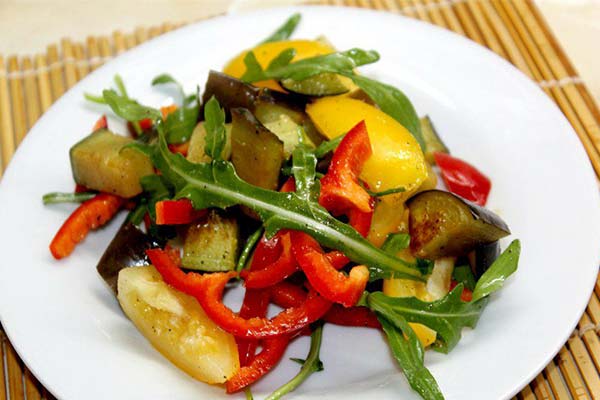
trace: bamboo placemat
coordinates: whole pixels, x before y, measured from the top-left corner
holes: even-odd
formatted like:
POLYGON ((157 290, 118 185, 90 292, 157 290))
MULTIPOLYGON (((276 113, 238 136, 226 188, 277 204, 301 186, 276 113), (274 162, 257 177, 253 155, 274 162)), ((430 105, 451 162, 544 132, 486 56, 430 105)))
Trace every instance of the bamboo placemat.
MULTIPOLYGON (((596 172, 600 177, 600 111, 586 87, 561 48, 535 5, 528 0, 322 0, 309 3, 372 8, 386 10, 423 20, 457 32, 492 50, 512 63, 537 83, 543 91, 555 101, 571 123, 584 146, 596 172)), ((0 57, 0 174, 9 162, 17 146, 41 114, 68 89, 85 76, 108 60, 147 40, 179 26, 165 22, 162 26, 136 29, 130 33, 115 32, 109 37, 89 37, 83 42, 63 39, 60 44, 49 44, 46 53, 29 56, 0 57)), ((573 334, 554 359, 516 398, 525 400, 570 399, 600 399, 600 278, 586 310, 573 334)), ((23 364, 0 328, 0 400, 33 400, 54 398, 38 382, 23 364)))

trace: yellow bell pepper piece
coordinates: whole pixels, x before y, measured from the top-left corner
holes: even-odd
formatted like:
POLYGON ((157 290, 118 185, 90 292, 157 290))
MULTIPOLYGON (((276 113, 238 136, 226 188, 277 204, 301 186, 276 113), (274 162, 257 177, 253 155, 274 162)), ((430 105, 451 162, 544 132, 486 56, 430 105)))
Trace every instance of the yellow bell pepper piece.
MULTIPOLYGON (((284 50, 291 48, 296 49, 296 54, 292 61, 298 61, 302 59, 331 53, 335 50, 329 45, 321 41, 307 40, 288 40, 284 41, 270 42, 259 45, 252 49, 260 66, 266 68, 271 61, 284 50)), ((249 50, 245 50, 228 63, 223 70, 224 73, 239 79, 246 72, 246 67, 243 60, 249 50)), ((269 80, 253 83, 254 86, 265 87, 275 90, 285 91, 275 80, 269 80)))
POLYGON ((362 101, 343 96, 332 96, 319 99, 306 106, 306 111, 317 128, 329 140, 347 132, 361 120, 365 120, 371 143, 373 154, 365 164, 360 177, 366 182, 373 191, 381 191, 400 187, 404 187, 406 191, 397 195, 391 195, 383 198, 399 198, 406 199, 415 192, 428 177, 427 163, 418 143, 406 128, 379 109, 362 101))
POLYGON ((409 323, 409 324, 417 336, 424 348, 425 348, 434 343, 436 339, 437 333, 430 328, 422 324, 416 323, 409 323))

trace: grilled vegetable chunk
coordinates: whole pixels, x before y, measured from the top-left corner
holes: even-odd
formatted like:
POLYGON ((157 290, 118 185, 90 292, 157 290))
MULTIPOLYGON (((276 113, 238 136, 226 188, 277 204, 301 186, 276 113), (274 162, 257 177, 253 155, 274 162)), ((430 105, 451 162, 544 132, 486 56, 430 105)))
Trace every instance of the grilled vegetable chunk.
POLYGON ((207 271, 224 271, 233 270, 235 267, 239 245, 239 229, 236 217, 224 216, 213 210, 209 214, 206 220, 193 224, 188 228, 185 239, 183 250, 182 265, 186 268, 207 271))
POLYGON ((478 206, 471 204, 448 192, 436 190, 432 190, 419 193, 407 202, 410 211, 409 226, 411 238, 411 249, 416 257, 434 259, 446 256, 460 256, 465 255, 479 245, 493 242, 510 234, 509 228, 504 221, 490 211, 478 206))
POLYGON ((167 285, 153 266, 126 268, 120 271, 118 281, 118 299, 123 311, 153 346, 174 364, 194 378, 207 383, 215 384, 225 382, 239 370, 239 361, 237 348, 234 337, 217 326, 205 313, 195 298, 179 292, 167 285))
MULTIPOLYGON (((206 130, 204 126, 204 122, 200 122, 195 128, 190 139, 190 144, 187 157, 188 161, 196 163, 203 163, 210 162, 211 158, 205 154, 206 136, 206 130)), ((229 160, 231 153, 231 124, 225 124, 226 132, 226 142, 221 155, 224 160, 229 160)))
POLYGON ((153 165, 148 157, 133 149, 123 149, 124 146, 134 141, 133 140, 113 133, 107 130, 100 130, 89 135, 70 149, 70 159, 74 180, 79 184, 91 189, 114 194, 126 198, 133 197, 142 192, 142 188, 139 182, 140 178, 154 173, 153 165))
POLYGON ((426 116, 420 119, 421 128, 422 132, 426 145, 425 158, 430 164, 434 164, 435 160, 433 154, 436 152, 449 153, 449 150, 441 139, 431 120, 429 116, 426 116))
POLYGON ((267 129, 245 108, 231 109, 232 119, 231 145, 232 151, 231 159, 238 175, 244 180, 254 185, 273 190, 277 189, 279 179, 280 169, 284 160, 284 146, 282 141, 274 134, 267 129))

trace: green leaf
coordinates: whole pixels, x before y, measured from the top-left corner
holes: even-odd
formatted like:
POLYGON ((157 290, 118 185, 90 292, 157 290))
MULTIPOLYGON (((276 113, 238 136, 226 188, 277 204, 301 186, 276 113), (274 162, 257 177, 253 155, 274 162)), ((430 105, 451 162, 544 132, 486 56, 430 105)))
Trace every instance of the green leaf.
POLYGON ((323 326, 319 325, 313 332, 311 335, 311 343, 309 352, 305 361, 302 362, 302 367, 299 373, 287 383, 277 389, 269 396, 264 400, 276 400, 293 391, 313 373, 320 371, 324 368, 319 356, 322 339, 323 326))
POLYGON ((454 268, 452 277, 457 283, 461 283, 468 289, 472 291, 474 290, 476 283, 475 278, 469 265, 461 265, 463 266, 458 266, 454 268))
POLYGON ((164 122, 163 128, 166 134, 167 142, 176 144, 185 142, 189 140, 198 121, 199 110, 199 106, 197 105, 190 107, 179 107, 173 112, 169 114, 164 122))
MULTIPOLYGON (((289 79, 300 81, 322 73, 343 73, 347 75, 352 75, 352 70, 357 67, 363 65, 373 63, 379 60, 379 54, 372 50, 368 51, 356 48, 347 51, 334 53, 307 58, 282 66, 278 66, 264 70, 259 65, 253 52, 249 52, 246 56, 244 60, 247 70, 241 78, 244 82, 250 83, 263 80, 272 79, 278 80, 289 79)), ((290 51, 287 49, 282 51, 285 52, 290 51)))
MULTIPOLYGON (((270 236, 281 229, 291 229, 306 232, 326 247, 341 250, 353 261, 368 266, 374 277, 393 277, 422 280, 421 274, 406 262, 388 254, 375 247, 350 226, 334 218, 315 201, 307 201, 295 193, 281 193, 251 185, 237 176, 234 166, 228 161, 215 159, 210 163, 191 163, 179 154, 172 154, 169 150, 163 134, 159 131, 159 139, 151 158, 154 164, 162 173, 162 177, 176 188, 176 198, 189 198, 197 209, 212 207, 225 208, 237 205, 244 205, 255 211, 263 221, 266 235, 270 236)), ((209 153, 214 154, 218 147, 213 145, 209 153)))
POLYGON ((474 302, 485 297, 501 288, 508 277, 517 270, 521 247, 519 239, 513 241, 490 267, 480 278, 477 283, 473 292, 473 302, 474 302))
POLYGON ((417 336, 408 323, 402 317, 396 317, 392 322, 378 314, 378 318, 386 335, 391 350, 394 357, 402 369, 411 387, 426 400, 444 400, 443 395, 435 379, 430 372, 424 365, 423 356, 423 348, 417 336))
POLYGON ((116 85, 120 95, 126 98, 129 98, 126 88, 122 79, 120 75, 119 76, 118 74, 114 76, 114 80, 115 84, 116 85))
POLYGON ((338 146, 345 136, 347 134, 343 134, 333 139, 328 141, 323 141, 314 151, 314 153, 317 158, 321 158, 330 152, 334 151, 338 146))
POLYGON ((103 90, 103 97, 114 113, 128 121, 138 121, 147 118, 149 118, 154 121, 160 120, 162 116, 159 110, 153 108, 140 105, 135 101, 123 96, 119 95, 113 90, 103 90))
POLYGON ((271 61, 267 68, 268 69, 272 69, 285 67, 289 64, 296 54, 296 49, 290 48, 283 51, 276 57, 271 61))
POLYGON ((168 184, 160 175, 149 175, 141 178, 140 183, 143 189, 143 193, 146 200, 148 212, 153 222, 156 218, 155 204, 159 201, 169 199, 172 197, 172 191, 169 189, 168 184))
POLYGON ((415 138, 424 152, 426 147, 421 128, 420 121, 414 107, 406 95, 401 91, 393 86, 382 83, 366 77, 353 74, 345 74, 375 102, 380 109, 403 125, 415 138))
POLYGON ((416 261, 415 266, 422 274, 427 276, 431 274, 434 266, 434 262, 430 260, 417 258, 416 261))
MULTIPOLYGON (((322 361, 320 359, 317 364, 315 366, 315 372, 319 372, 324 370, 324 366, 322 361)), ((297 358, 290 358, 290 360, 297 363, 301 365, 303 365, 307 362, 306 361, 305 359, 297 358)))
POLYGON ((461 332, 464 327, 474 328, 480 316, 483 309, 487 303, 487 299, 475 302, 462 302, 461 297, 464 285, 460 284, 443 298, 433 302, 424 302, 413 297, 400 298, 387 296, 381 292, 374 292, 369 295, 368 300, 369 307, 389 320, 393 320, 397 317, 401 317, 410 322, 422 323, 437 332, 437 338, 434 348, 439 351, 446 353, 452 350, 461 338, 461 332))
POLYGON ((399 252, 409 247, 410 241, 410 235, 406 233, 392 233, 387 236, 385 241, 381 247, 382 250, 390 254, 395 255, 399 252))
POLYGON ((320 190, 320 186, 316 180, 316 171, 317 159, 313 152, 305 145, 299 144, 292 153, 292 173, 294 176, 297 194, 303 201, 309 201, 318 202, 318 198, 320 190))
POLYGON ((145 201, 143 201, 133 210, 128 214, 127 219, 130 222, 134 225, 138 225, 142 222, 144 215, 148 212, 147 205, 145 201))
POLYGON ((81 203, 85 201, 89 200, 95 197, 98 193, 93 192, 70 193, 70 192, 65 193, 59 192, 53 192, 44 195, 42 199, 44 205, 50 204, 67 203, 81 203))
POLYGON ((225 113, 214 96, 212 96, 210 100, 204 105, 204 115, 205 119, 204 126, 206 130, 205 147, 205 154, 214 160, 218 160, 222 159, 222 153, 226 140, 225 117, 225 113))
POLYGON ((236 272, 242 271, 245 267, 252 251, 261 237, 263 233, 262 226, 249 236, 240 254, 236 267, 236 272))
POLYGON ((154 78, 151 82, 152 86, 168 84, 172 84, 176 86, 178 91, 179 92, 182 99, 182 101, 186 102, 186 98, 182 85, 170 75, 168 74, 161 74, 154 78))
POLYGON ((396 187, 398 188, 393 188, 386 190, 378 192, 374 192, 370 190, 365 188, 365 189, 370 196, 375 197, 382 197, 393 194, 405 192, 407 190, 403 187, 396 187))
POLYGON ((103 96, 93 95, 88 93, 84 93, 84 98, 89 101, 99 104, 107 105, 105 104, 107 104, 103 96))
POLYGON ((286 20, 284 24, 280 27, 268 37, 259 44, 262 44, 270 42, 281 41, 287 39, 292 35, 295 30, 301 19, 301 13, 295 13, 286 20))

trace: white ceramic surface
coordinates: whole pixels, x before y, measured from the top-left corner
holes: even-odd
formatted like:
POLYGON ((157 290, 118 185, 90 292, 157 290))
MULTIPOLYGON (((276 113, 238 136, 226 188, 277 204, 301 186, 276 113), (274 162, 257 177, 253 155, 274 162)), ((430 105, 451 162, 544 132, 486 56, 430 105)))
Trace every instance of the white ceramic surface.
MULTIPOLYGON (((524 246, 519 271, 499 294, 494 295, 476 330, 465 330, 461 343, 449 356, 428 352, 426 361, 448 399, 503 399, 513 395, 538 373, 565 342, 585 307, 597 273, 600 237, 600 212, 596 181, 585 154, 569 124, 552 101, 520 72, 492 53, 456 35, 416 21, 389 14, 365 10, 301 7, 304 19, 295 37, 313 37, 324 33, 340 49, 358 47, 378 49, 382 57, 379 63, 362 69, 363 73, 399 86, 410 96, 420 114, 429 114, 454 154, 472 162, 494 180, 489 207, 502 215, 524 246)), ((0 246, 3 256, 0 265, 0 318, 13 345, 40 381, 60 399, 226 399, 223 389, 195 382, 155 352, 122 314, 115 299, 94 270, 97 261, 121 221, 114 221, 107 229, 91 234, 70 258, 56 263, 46 248, 55 232, 74 206, 43 206, 40 199, 45 192, 73 190, 67 151, 71 145, 85 135, 104 108, 84 103, 83 92, 97 92, 109 85, 115 72, 122 75, 131 94, 149 105, 165 103, 165 92, 150 88, 149 81, 159 73, 170 72, 190 90, 203 83, 210 68, 219 69, 232 55, 262 39, 295 9, 272 9, 250 14, 221 17, 175 31, 132 50, 89 76, 52 106, 22 143, 0 184, 0 246)), ((394 364, 381 334, 368 329, 346 329, 327 325, 322 352, 325 371, 313 375, 291 398, 305 399, 332 398, 418 399, 394 364)), ((299 369, 287 357, 305 357, 309 341, 304 337, 290 347, 281 365, 253 390, 257 399, 289 378, 299 369)), ((113 127, 120 126, 112 119, 108 121, 113 127)))

